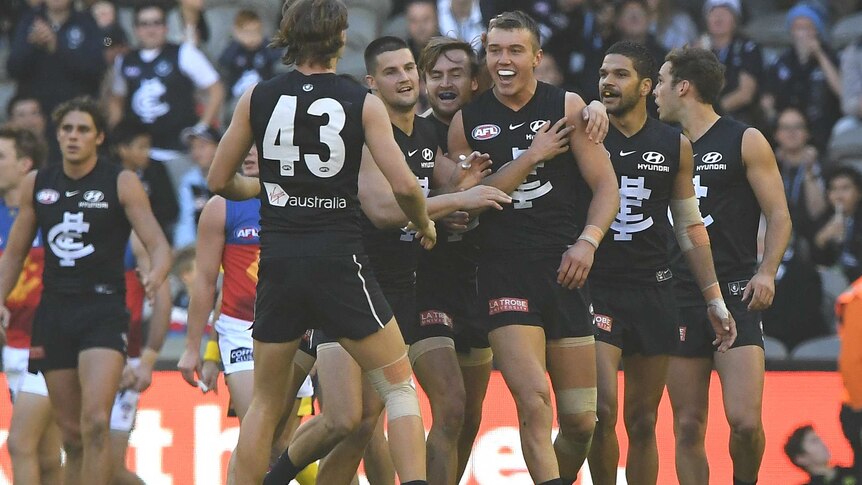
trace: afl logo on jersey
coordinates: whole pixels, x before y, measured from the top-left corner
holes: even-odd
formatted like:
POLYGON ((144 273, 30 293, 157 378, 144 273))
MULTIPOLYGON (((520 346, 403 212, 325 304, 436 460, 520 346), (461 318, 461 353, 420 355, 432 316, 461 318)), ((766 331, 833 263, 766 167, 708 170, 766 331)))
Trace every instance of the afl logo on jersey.
POLYGON ((700 160, 704 163, 711 164, 720 162, 723 158, 722 154, 718 152, 709 152, 704 155, 700 160))
POLYGON ((543 126, 549 122, 548 120, 536 120, 532 122, 531 122, 529 126, 530 130, 534 133, 536 133, 543 126))
POLYGON ((253 227, 248 227, 246 228, 241 228, 236 231, 236 237, 240 239, 254 239, 259 237, 258 229, 253 227))
POLYGON ((661 153, 651 151, 643 154, 642 159, 646 162, 652 164, 660 164, 664 162, 665 158, 661 153))
POLYGON ((308 84, 308 83, 302 86, 303 91, 305 92, 309 92, 313 90, 314 86, 312 84, 308 84))
POLYGON ((93 203, 100 202, 104 200, 104 196, 103 192, 96 190, 90 190, 92 191, 87 191, 83 194, 83 198, 86 202, 93 203))
POLYGON ((48 205, 57 202, 59 199, 59 194, 57 191, 50 189, 42 189, 37 193, 36 198, 39 203, 48 205))
POLYGON ((476 140, 482 141, 491 139, 499 135, 501 131, 500 127, 496 125, 492 124, 484 124, 476 127, 472 130, 472 137, 476 140))

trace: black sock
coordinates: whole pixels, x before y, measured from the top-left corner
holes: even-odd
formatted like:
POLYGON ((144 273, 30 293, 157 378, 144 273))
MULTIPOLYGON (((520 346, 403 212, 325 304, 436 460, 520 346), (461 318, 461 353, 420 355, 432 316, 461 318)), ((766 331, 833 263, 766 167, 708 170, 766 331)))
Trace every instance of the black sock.
POLYGON ((402 485, 427 485, 428 482, 425 480, 414 480, 412 481, 406 482, 402 482, 401 481, 402 485))
POLYGON ((558 478, 537 484, 540 485, 565 485, 566 481, 565 483, 562 478, 558 478))
POLYGON ((578 479, 576 478, 571 478, 561 477, 560 480, 562 484, 563 485, 574 485, 575 481, 578 479))
POLYGON ((752 482, 744 481, 739 479, 734 476, 733 479, 733 485, 756 485, 757 481, 758 480, 756 480, 752 482))
POLYGON ((292 463, 289 457, 287 449, 279 458, 276 463, 265 477, 262 485, 288 485, 304 467, 298 467, 292 463))

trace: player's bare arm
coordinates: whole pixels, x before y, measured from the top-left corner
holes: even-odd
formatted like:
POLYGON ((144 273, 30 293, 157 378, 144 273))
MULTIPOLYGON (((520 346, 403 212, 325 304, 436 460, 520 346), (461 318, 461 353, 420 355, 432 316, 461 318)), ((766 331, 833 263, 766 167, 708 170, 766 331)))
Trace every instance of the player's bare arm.
POLYGON ((583 118, 586 123, 585 133, 587 134, 589 140, 597 144, 602 144, 608 132, 609 126, 609 119, 606 108, 600 100, 592 100, 582 111, 583 118))
POLYGON ((573 93, 566 93, 566 118, 571 128, 568 135, 568 145, 577 161, 580 172, 593 193, 588 212, 584 232, 564 254, 558 272, 558 283, 570 289, 583 287, 593 263, 594 253, 603 236, 607 231, 619 210, 619 185, 608 154, 603 145, 596 144, 589 141, 585 128, 586 123, 579 115, 585 106, 581 97, 573 93))
POLYGON ((238 169, 250 149, 254 139, 250 121, 250 100, 254 87, 250 87, 240 98, 236 106, 230 123, 217 149, 207 177, 207 184, 210 190, 219 195, 231 200, 245 200, 257 197, 260 191, 260 183, 258 178, 247 177, 238 173, 238 169))
MULTIPOLYGON (((149 321, 147 337, 141 355, 139 364, 131 369, 133 380, 131 386, 136 392, 142 392, 149 387, 152 381, 152 373, 161 350, 170 325, 170 314, 172 306, 169 282, 165 281, 157 290, 153 302, 152 313, 149 321)), ((151 266, 149 256, 142 242, 136 233, 132 232, 130 238, 130 244, 137 263, 137 272, 139 276, 149 273, 151 266)))
MULTIPOLYGON (((524 181, 537 164, 550 159, 568 150, 568 137, 574 127, 567 126, 566 117, 556 121, 553 125, 546 123, 539 128, 529 148, 517 158, 504 165, 496 172, 484 178, 482 184, 495 187, 506 193, 511 193, 524 181)), ((472 153, 464 133, 462 114, 460 110, 454 117, 449 129, 448 142, 450 150, 449 156, 459 160, 461 156, 468 157, 472 153)))
POLYGON ((716 274, 708 234, 699 211, 692 180, 693 176, 693 152, 691 142, 684 136, 680 134, 680 156, 679 169, 674 180, 673 190, 670 203, 670 207, 674 222, 674 229, 677 240, 707 305, 709 318, 717 337, 713 344, 718 346, 720 353, 728 350, 735 340, 737 335, 736 325, 724 302, 716 274))
POLYGON ((164 282, 170 270, 171 264, 171 249, 164 234, 151 210, 149 200, 137 175, 130 171, 125 170, 120 173, 117 183, 119 199, 124 208, 125 214, 134 231, 139 237, 149 255, 150 267, 148 272, 141 277, 147 296, 152 300, 158 290, 164 282))
POLYGON ((436 232, 433 221, 429 218, 425 204, 425 198, 415 176, 409 168, 394 138, 388 115, 382 101, 374 95, 368 94, 363 107, 363 126, 365 130, 367 147, 374 161, 390 185, 398 204, 422 237, 422 246, 426 249, 432 248, 436 242, 436 232))
POLYGON ((743 300, 750 300, 748 308, 753 311, 764 310, 772 305, 775 289, 775 276, 791 237, 791 222, 782 180, 772 148, 761 132, 753 128, 748 128, 743 135, 742 148, 743 162, 745 166, 747 179, 766 219, 766 229, 763 256, 759 268, 746 287, 743 294, 743 300))
POLYGON ((186 382, 193 387, 198 386, 195 374, 201 376, 201 367, 200 348, 206 325, 215 303, 216 285, 225 244, 225 236, 226 204, 225 199, 219 196, 214 196, 207 203, 201 213, 198 226, 198 239, 202 244, 197 245, 195 256, 195 276, 191 287, 187 323, 186 346, 177 366, 186 382))
POLYGON ((489 155, 472 152, 462 160, 454 161, 448 157, 438 148, 434 169, 432 175, 432 188, 431 195, 435 195, 469 189, 481 183, 486 176, 490 175, 492 162, 489 155))
MULTIPOLYGON (((359 197, 362 209, 374 225, 380 229, 404 227, 409 221, 397 202, 388 183, 366 147, 364 147, 359 176, 359 197)), ((482 185, 473 187, 468 190, 429 197, 426 202, 429 217, 436 221, 458 210, 469 210, 490 207, 501 210, 501 204, 511 202, 511 197, 496 188, 482 185)))
POLYGON ((5 342, 5 330, 10 322, 10 314, 5 305, 5 301, 17 282, 25 259, 29 251, 37 229, 36 215, 32 203, 36 172, 32 171, 22 181, 20 187, 20 194, 19 211, 11 229, 5 250, 0 258, 0 341, 5 342))

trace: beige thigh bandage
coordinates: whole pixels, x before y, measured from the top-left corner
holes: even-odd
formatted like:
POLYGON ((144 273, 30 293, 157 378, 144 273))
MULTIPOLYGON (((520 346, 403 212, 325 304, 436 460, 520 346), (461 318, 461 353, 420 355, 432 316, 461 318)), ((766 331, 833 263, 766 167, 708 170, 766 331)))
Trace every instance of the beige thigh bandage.
POLYGON ((563 390, 556 393, 556 398, 558 409, 558 414, 578 414, 586 412, 595 412, 597 408, 597 387, 590 387, 588 388, 575 388, 563 390))
POLYGON ((328 343, 323 343, 318 345, 317 347, 317 351, 318 355, 321 351, 325 351, 338 349, 342 349, 342 345, 337 342, 326 342, 328 343))
POLYGON ((491 348, 471 348, 468 354, 459 353, 458 356, 459 367, 470 367, 486 365, 493 360, 493 353, 491 348))
POLYGON ((451 337, 437 336, 421 340, 409 346, 408 354, 411 366, 415 365, 416 360, 422 355, 430 351, 443 348, 450 348, 454 350, 454 342, 451 337))
POLYGON ((583 337, 572 337, 564 338, 547 342, 546 346, 549 347, 565 348, 585 346, 592 345, 595 343, 595 336, 585 336, 583 337))
POLYGON ((384 403, 386 408, 388 421, 393 421, 401 417, 410 416, 421 417, 418 398, 415 390, 410 381, 412 371, 406 353, 389 365, 366 372, 369 381, 377 391, 384 403))

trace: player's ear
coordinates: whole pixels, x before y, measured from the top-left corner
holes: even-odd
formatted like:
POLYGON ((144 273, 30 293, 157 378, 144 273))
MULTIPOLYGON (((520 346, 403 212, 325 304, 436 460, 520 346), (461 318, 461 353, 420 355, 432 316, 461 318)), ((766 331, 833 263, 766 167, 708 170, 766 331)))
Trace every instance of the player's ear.
POLYGON ((691 87, 691 83, 687 80, 680 80, 676 85, 677 90, 680 97, 685 96, 690 91, 691 87))
POLYGON ((371 75, 367 75, 366 74, 365 79, 366 84, 370 90, 375 90, 376 88, 376 84, 373 77, 371 75))
POLYGON ((536 52, 535 57, 533 63, 533 67, 534 69, 538 67, 540 65, 543 58, 543 51, 540 47, 536 52))
POLYGON ((648 96, 652 92, 653 88, 653 80, 648 77, 641 80, 640 89, 641 96, 648 96))

